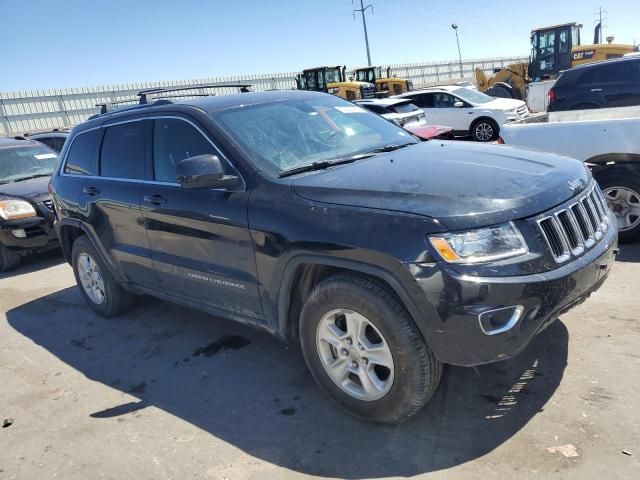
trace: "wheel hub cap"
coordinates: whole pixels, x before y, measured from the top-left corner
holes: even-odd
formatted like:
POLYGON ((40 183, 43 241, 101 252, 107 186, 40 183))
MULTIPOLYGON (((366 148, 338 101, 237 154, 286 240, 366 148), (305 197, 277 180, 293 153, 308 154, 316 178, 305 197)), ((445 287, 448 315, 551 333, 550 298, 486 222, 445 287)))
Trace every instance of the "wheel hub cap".
POLYGON ((632 189, 624 187, 611 187, 603 190, 603 194, 610 209, 612 210, 616 217, 619 231, 625 231, 630 230, 636 227, 640 224, 640 194, 632 189))
POLYGON ((366 401, 378 400, 388 393, 392 385, 394 377, 394 363, 390 348, 379 330, 364 316, 354 311, 346 309, 337 309, 327 313, 319 322, 316 337, 317 352, 326 372, 335 384, 352 397, 366 401))

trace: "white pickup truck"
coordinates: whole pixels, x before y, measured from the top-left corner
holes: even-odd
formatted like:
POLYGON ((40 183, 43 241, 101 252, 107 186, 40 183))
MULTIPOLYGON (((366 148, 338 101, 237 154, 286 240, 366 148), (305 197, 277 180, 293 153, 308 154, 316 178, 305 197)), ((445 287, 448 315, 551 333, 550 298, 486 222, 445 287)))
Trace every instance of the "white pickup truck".
POLYGON ((591 169, 595 178, 602 189, 609 206, 617 217, 620 242, 630 242, 640 238, 640 106, 618 108, 557 112, 532 116, 522 120, 503 125, 501 129, 499 143, 539 149, 576 158, 586 163, 591 169))

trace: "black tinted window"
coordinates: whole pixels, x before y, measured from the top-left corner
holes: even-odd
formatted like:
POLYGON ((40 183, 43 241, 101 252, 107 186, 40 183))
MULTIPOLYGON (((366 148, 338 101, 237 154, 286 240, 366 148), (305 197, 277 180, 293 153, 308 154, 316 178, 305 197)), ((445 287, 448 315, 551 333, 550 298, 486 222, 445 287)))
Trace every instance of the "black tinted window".
POLYGON ((633 62, 625 61, 623 62, 614 62, 610 64, 603 64, 596 68, 592 68, 585 72, 580 79, 580 83, 630 83, 640 81, 640 62, 633 62))
POLYGON ((138 179, 144 178, 144 132, 145 122, 141 121, 136 121, 113 126, 106 128, 100 161, 100 166, 101 176, 115 178, 138 179))
POLYGON ((379 105, 369 104, 365 104, 361 106, 363 106, 369 110, 378 114, 384 114, 391 113, 384 107, 379 105))
POLYGON ((65 169, 65 173, 83 175, 97 175, 98 151, 101 139, 102 131, 99 129, 80 134, 74 139, 66 159, 65 169))
POLYGON ((413 103, 419 107, 424 108, 434 108, 434 97, 432 93, 427 94, 418 94, 409 98, 413 99, 413 103))
POLYGON ((408 113, 413 112, 420 109, 419 108, 419 107, 411 103, 407 103, 405 104, 400 104, 392 106, 390 108, 397 113, 408 113))
POLYGON ((170 119, 160 119, 154 121, 153 152, 154 178, 158 181, 176 182, 176 167, 177 163, 187 158, 203 154, 216 154, 214 148, 202 134, 191 125, 182 120, 170 119))

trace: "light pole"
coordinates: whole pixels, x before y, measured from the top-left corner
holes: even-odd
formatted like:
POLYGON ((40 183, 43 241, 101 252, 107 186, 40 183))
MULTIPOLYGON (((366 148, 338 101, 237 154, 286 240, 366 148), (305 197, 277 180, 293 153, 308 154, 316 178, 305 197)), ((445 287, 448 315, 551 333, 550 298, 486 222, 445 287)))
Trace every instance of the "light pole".
POLYGON ((459 39, 458 34, 458 25, 454 23, 454 24, 451 25, 452 29, 455 31, 459 58, 460 77, 462 80, 463 76, 463 68, 461 54, 459 39))
POLYGON ((354 17, 355 20, 355 12, 361 12, 365 40, 368 66, 371 66, 371 59, 369 45, 367 28, 366 23, 365 13, 367 9, 371 8, 373 13, 373 6, 370 4, 365 7, 363 1, 364 0, 360 0, 361 9, 353 9, 354 17))

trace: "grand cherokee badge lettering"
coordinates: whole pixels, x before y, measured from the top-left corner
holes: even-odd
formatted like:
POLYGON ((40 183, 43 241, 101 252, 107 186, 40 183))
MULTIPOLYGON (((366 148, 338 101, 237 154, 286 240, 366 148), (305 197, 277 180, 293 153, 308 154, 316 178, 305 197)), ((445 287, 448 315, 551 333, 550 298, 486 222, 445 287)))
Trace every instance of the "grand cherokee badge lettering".
POLYGON ((574 179, 576 180, 568 181, 568 183, 569 187, 572 192, 575 192, 582 189, 583 185, 582 180, 580 179, 574 179))

